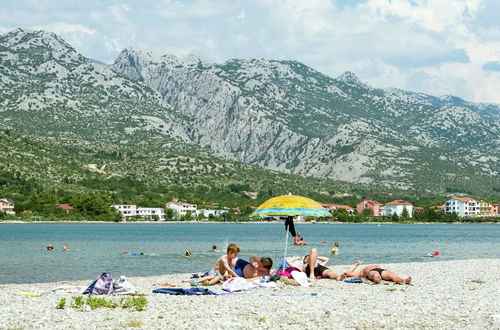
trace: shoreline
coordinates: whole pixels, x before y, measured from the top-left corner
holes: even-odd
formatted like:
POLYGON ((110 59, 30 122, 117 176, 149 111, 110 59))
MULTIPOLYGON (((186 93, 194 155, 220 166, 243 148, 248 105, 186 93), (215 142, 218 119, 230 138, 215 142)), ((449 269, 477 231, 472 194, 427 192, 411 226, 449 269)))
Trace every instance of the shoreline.
MULTIPOLYGON (((285 223, 282 221, 277 220, 269 221, 232 221, 228 222, 216 221, 135 221, 131 222, 121 221, 120 222, 108 221, 80 220, 63 220, 51 221, 47 220, 35 221, 7 220, 0 220, 0 225, 5 224, 266 224, 285 223)), ((370 225, 417 225, 467 225, 500 224, 500 222, 435 222, 358 222, 342 222, 326 221, 316 222, 294 221, 298 224, 309 224, 313 225, 318 224, 347 224, 370 225)))
MULTIPOLYGON (((382 267, 390 269, 402 277, 413 276, 412 285, 389 285, 352 284, 325 279, 312 281, 310 287, 291 286, 281 283, 275 288, 259 288, 239 294, 209 296, 180 296, 152 293, 155 283, 169 283, 178 287, 189 288, 189 274, 179 274, 143 277, 129 277, 128 279, 149 302, 144 312, 118 307, 113 309, 102 307, 94 310, 69 307, 71 298, 82 294, 52 291, 55 287, 63 285, 87 287, 94 279, 43 283, 0 285, 0 328, 40 328, 63 329, 99 328, 112 329, 135 325, 140 328, 202 329, 267 328, 289 328, 294 329, 315 328, 326 329, 387 327, 392 328, 420 328, 429 327, 441 329, 500 328, 500 302, 497 298, 500 293, 500 259, 471 259, 463 260, 382 264, 382 267), (66 298, 67 306, 63 309, 55 308, 61 298, 66 298), (22 291, 38 293, 38 297, 20 295, 22 291)), ((338 273, 345 270, 350 265, 333 265, 332 269, 338 273)), ((220 284, 208 288, 217 293, 222 292, 220 284)), ((106 296, 108 300, 118 301, 124 296, 106 296)), ((128 274, 113 274, 114 278, 128 274)))

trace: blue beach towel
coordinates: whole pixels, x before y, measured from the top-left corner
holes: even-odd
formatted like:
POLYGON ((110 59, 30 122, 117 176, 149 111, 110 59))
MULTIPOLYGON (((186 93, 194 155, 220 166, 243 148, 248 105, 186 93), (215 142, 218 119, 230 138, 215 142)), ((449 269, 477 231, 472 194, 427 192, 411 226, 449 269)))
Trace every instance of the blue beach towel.
POLYGON ((159 288, 152 291, 154 293, 162 293, 174 295, 218 295, 218 294, 205 288, 191 288, 187 289, 181 288, 159 288))

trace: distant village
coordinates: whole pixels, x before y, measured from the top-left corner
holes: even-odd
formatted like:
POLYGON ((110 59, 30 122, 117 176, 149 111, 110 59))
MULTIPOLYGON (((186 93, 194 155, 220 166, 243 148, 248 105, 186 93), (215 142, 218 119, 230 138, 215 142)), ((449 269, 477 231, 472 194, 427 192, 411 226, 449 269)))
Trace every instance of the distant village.
MULTIPOLYGON (((110 205, 120 213, 124 221, 141 219, 139 220, 163 221, 167 220, 166 214, 169 214, 168 220, 193 219, 207 220, 215 218, 223 218, 231 211, 237 214, 240 213, 242 208, 217 208, 210 206, 198 209, 196 204, 174 201, 167 202, 164 208, 150 207, 140 207, 130 204, 120 204, 110 205)), ((362 214, 366 214, 375 217, 391 217, 395 215, 412 218, 414 213, 419 211, 423 211, 423 207, 416 207, 411 203, 401 200, 395 200, 385 204, 372 200, 363 200, 357 204, 355 208, 348 205, 334 204, 333 203, 325 204, 319 203, 331 213, 340 210, 345 210, 349 215, 362 214)), ((468 197, 450 197, 445 203, 434 208, 435 211, 440 211, 446 214, 456 214, 459 218, 476 217, 499 217, 499 203, 494 204, 468 197)), ((0 212, 11 215, 15 215, 15 206, 13 201, 3 197, 0 201, 0 212)), ((69 213, 75 210, 71 205, 62 204, 57 206, 59 210, 69 213)), ((254 206, 249 206, 250 211, 257 208, 254 206)), ((299 217, 297 220, 304 220, 299 217)))

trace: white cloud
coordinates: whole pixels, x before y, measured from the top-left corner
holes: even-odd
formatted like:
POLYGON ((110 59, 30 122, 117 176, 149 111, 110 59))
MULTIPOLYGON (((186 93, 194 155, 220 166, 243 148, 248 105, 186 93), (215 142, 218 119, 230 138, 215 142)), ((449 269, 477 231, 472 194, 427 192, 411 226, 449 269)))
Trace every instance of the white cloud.
POLYGON ((55 22, 49 24, 31 27, 31 29, 36 30, 43 30, 52 32, 60 36, 68 43, 73 47, 79 51, 83 52, 89 49, 88 45, 97 33, 95 29, 90 28, 81 24, 71 24, 63 22, 55 22))
POLYGON ((70 24, 63 22, 55 22, 50 24, 35 26, 31 27, 35 30, 41 29, 39 30, 46 30, 58 34, 67 34, 90 35, 95 35, 96 31, 81 24, 70 24))
POLYGON ((125 4, 121 4, 117 5, 113 5, 109 7, 109 11, 110 11, 114 19, 118 22, 129 24, 129 20, 127 16, 127 14, 129 11, 129 6, 125 4))
POLYGON ((20 2, 0 9, 1 31, 8 26, 19 27, 26 22, 59 34, 83 54, 110 63, 124 47, 153 52, 159 55, 170 53, 181 56, 190 53, 197 53, 208 61, 222 61, 233 58, 263 57, 273 59, 292 59, 300 61, 334 78, 347 70, 352 71, 375 87, 396 87, 421 91, 437 95, 452 94, 474 101, 487 101, 500 103, 500 84, 499 72, 482 70, 485 63, 500 62, 500 24, 492 12, 499 8, 495 0, 312 0, 165 0, 152 4, 145 2, 109 0, 104 2, 98 0, 53 2, 40 0, 41 4, 35 13, 20 2))

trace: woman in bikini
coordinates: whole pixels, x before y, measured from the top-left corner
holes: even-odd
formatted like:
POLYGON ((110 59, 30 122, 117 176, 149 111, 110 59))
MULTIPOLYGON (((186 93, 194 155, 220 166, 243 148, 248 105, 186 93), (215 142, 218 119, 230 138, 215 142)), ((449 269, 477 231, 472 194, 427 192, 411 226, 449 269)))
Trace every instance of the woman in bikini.
POLYGON ((359 277, 366 278, 378 284, 380 284, 382 280, 392 281, 397 283, 406 284, 410 284, 413 278, 409 277, 405 279, 400 277, 393 272, 387 269, 382 268, 377 265, 371 265, 364 267, 361 271, 357 272, 354 270, 363 263, 360 261, 356 261, 354 265, 350 269, 343 273, 346 277, 359 277))

